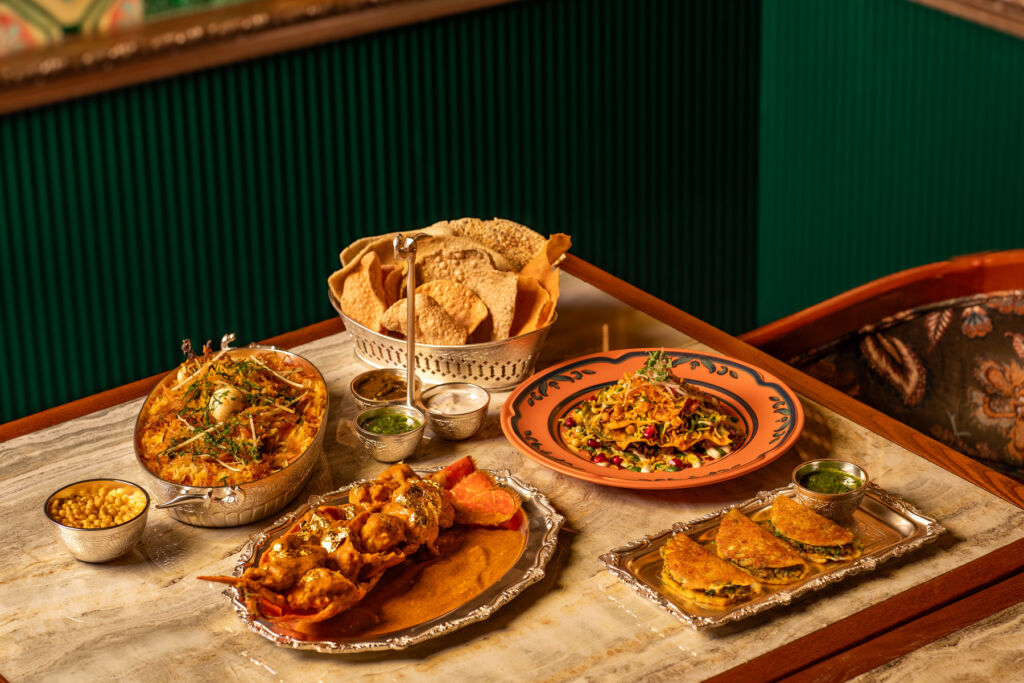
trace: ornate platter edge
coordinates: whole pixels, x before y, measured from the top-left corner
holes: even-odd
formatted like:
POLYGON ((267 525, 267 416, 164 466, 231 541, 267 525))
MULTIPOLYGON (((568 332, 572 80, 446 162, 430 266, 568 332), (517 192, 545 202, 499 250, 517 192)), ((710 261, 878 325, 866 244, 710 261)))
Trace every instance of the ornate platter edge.
MULTIPOLYGON (((489 471, 495 481, 514 490, 522 499, 529 530, 524 549, 518 561, 501 579, 476 597, 437 619, 370 640, 336 641, 305 641, 273 631, 263 620, 249 612, 243 601, 240 589, 232 586, 222 592, 231 602, 237 615, 250 630, 280 646, 332 654, 344 654, 403 649, 455 631, 467 625, 486 619, 528 587, 545 577, 545 567, 557 547, 558 535, 565 519, 538 489, 515 478, 506 469, 499 472, 489 471)), ((233 572, 233 576, 240 576, 276 535, 282 532, 313 507, 345 497, 352 488, 369 480, 358 480, 333 491, 311 497, 297 509, 281 517, 261 531, 254 533, 242 549, 233 572)), ((416 469, 418 474, 429 474, 442 468, 416 469)))
MULTIPOLYGON (((686 522, 675 523, 671 528, 649 535, 599 556, 606 569, 641 595, 696 629, 716 627, 747 618, 791 601, 811 591, 820 590, 849 576, 875 570, 880 564, 918 549, 927 543, 934 541, 947 530, 936 520, 921 513, 903 498, 873 484, 869 484, 866 495, 914 524, 916 532, 889 548, 865 555, 842 566, 823 572, 792 589, 781 589, 769 595, 731 609, 715 616, 692 614, 680 608, 665 595, 641 579, 628 568, 628 559, 650 549, 660 540, 676 533, 700 531, 717 525, 719 520, 730 508, 723 508, 686 522)), ((765 507, 778 495, 795 490, 791 484, 768 491, 761 491, 754 497, 735 505, 739 509, 765 507)))

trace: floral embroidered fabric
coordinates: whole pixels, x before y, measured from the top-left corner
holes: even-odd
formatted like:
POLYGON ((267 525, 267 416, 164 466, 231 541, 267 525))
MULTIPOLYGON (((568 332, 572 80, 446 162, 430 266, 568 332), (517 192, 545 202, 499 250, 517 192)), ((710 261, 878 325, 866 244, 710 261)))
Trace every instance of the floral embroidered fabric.
POLYGON ((788 361, 792 365, 959 451, 1018 478, 1024 479, 1024 289, 954 299, 898 313, 788 361))

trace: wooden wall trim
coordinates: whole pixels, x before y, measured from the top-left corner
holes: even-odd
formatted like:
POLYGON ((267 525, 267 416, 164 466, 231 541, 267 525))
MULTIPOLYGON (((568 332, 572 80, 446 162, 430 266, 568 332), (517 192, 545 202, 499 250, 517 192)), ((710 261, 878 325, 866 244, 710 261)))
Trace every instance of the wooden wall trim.
POLYGON ((1024 3, 1019 0, 912 0, 917 3, 943 12, 996 30, 1014 36, 1024 38, 1024 3))
POLYGON ((1024 249, 966 255, 901 271, 879 278, 741 335, 740 339, 778 358, 790 359, 895 313, 934 303, 982 293, 1024 288, 1024 249))
POLYGON ((303 0, 258 0, 148 23, 137 30, 93 38, 73 38, 41 54, 28 52, 0 61, 0 115, 252 59, 519 1, 515 0, 323 0, 318 4, 303 0))

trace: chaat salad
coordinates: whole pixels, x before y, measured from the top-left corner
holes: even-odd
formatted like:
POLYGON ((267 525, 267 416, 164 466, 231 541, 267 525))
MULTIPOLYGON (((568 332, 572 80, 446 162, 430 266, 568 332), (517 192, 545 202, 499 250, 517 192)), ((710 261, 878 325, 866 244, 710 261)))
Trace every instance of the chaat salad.
POLYGON ((591 396, 561 420, 563 439, 570 448, 596 465, 646 473, 665 471, 672 472, 698 467, 722 457, 741 444, 745 435, 744 426, 737 417, 725 413, 718 399, 679 379, 673 372, 673 362, 663 351, 650 352, 644 366, 591 396))

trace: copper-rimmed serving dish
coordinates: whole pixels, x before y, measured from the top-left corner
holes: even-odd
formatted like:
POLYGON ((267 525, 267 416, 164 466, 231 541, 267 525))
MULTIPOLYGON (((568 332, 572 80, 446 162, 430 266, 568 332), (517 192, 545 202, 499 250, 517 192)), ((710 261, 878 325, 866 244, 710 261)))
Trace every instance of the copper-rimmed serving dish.
POLYGON ((273 347, 253 344, 246 348, 232 348, 228 346, 234 335, 225 335, 219 354, 227 354, 233 359, 261 358, 265 354, 275 354, 291 367, 299 368, 310 377, 317 394, 323 397, 322 408, 318 410, 319 424, 305 448, 285 466, 259 478, 222 485, 189 485, 163 477, 153 471, 142 443, 143 431, 158 393, 180 382, 177 370, 168 374, 149 395, 141 408, 135 427, 134 446, 137 459, 143 472, 144 484, 154 495, 158 508, 165 509, 173 518, 192 525, 206 527, 227 527, 243 525, 262 519, 278 511, 294 498, 305 483, 322 451, 327 415, 329 396, 323 376, 313 364, 299 355, 273 347))

